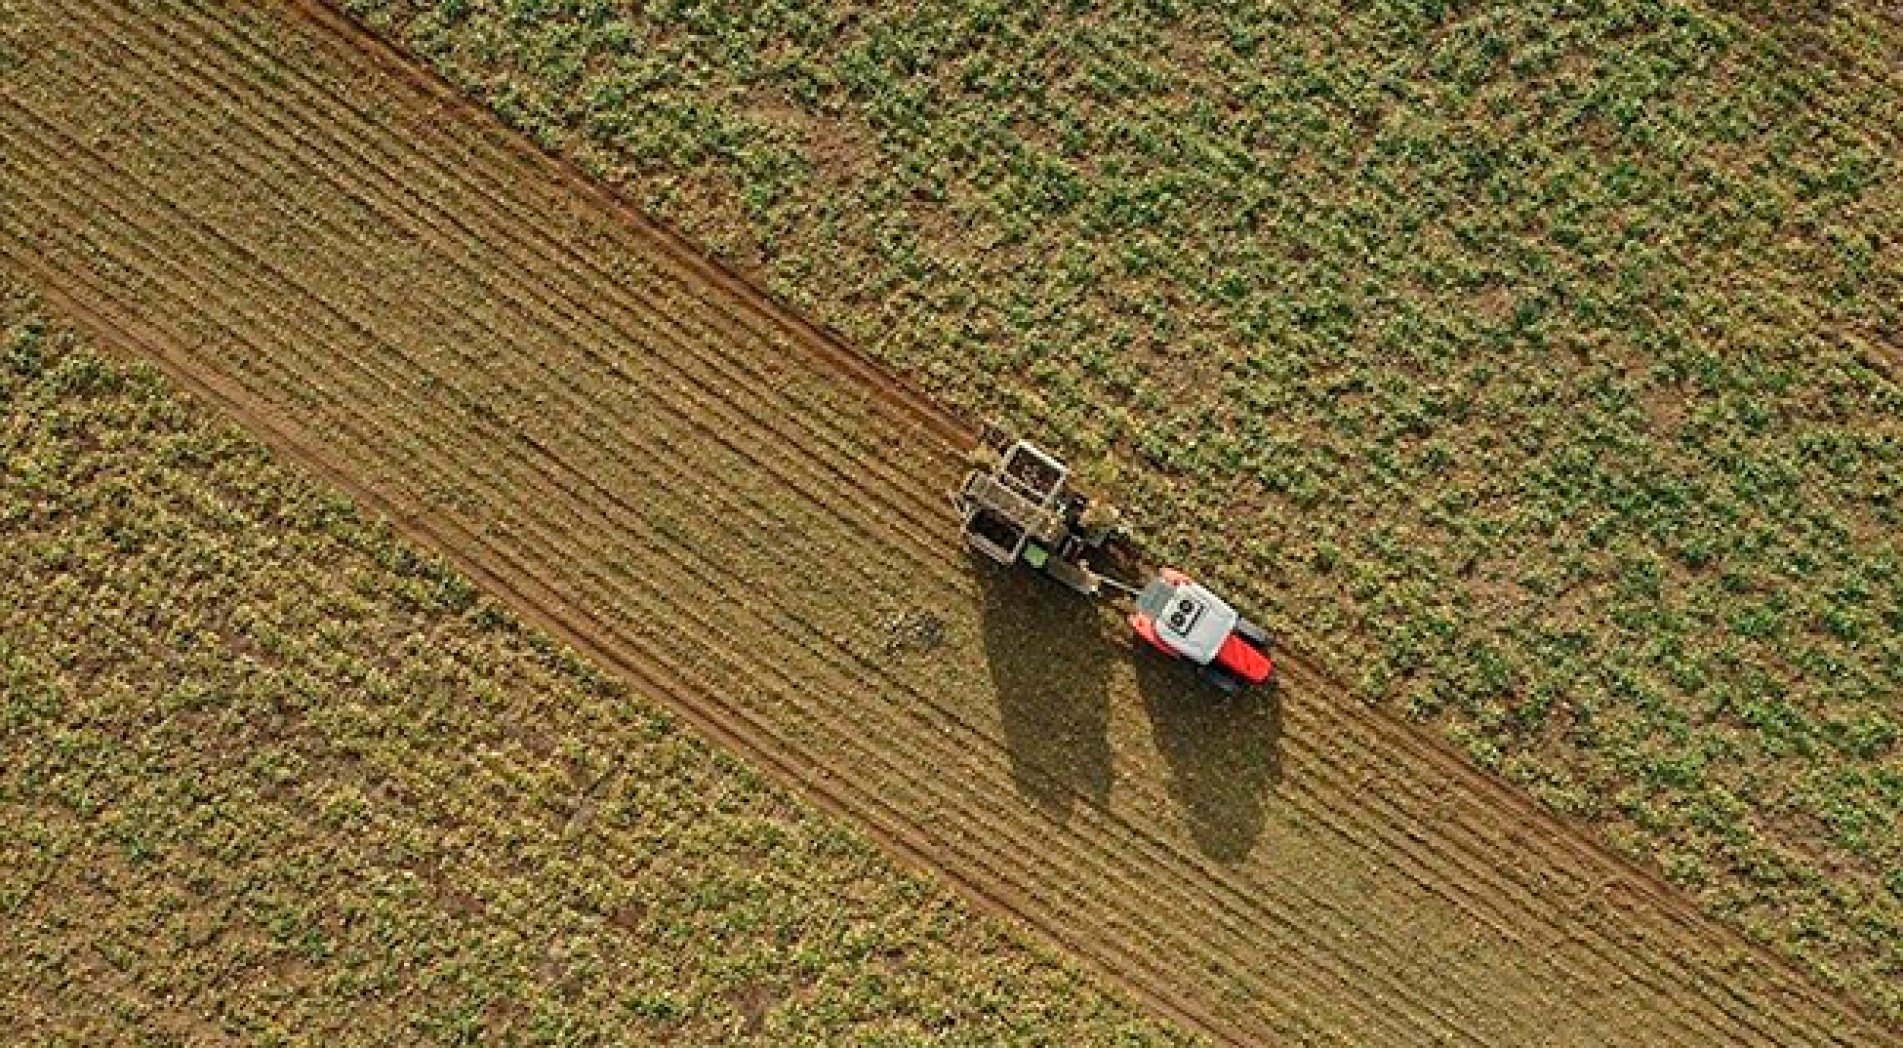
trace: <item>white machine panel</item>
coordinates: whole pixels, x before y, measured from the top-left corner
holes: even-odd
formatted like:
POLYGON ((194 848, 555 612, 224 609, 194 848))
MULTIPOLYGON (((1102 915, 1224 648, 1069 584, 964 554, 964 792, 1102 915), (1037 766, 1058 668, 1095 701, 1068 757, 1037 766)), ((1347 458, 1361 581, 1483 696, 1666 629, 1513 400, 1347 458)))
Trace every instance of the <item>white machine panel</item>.
POLYGON ((1203 586, 1194 582, 1177 586, 1153 621, 1158 636, 1184 657, 1199 664, 1207 664, 1212 661, 1238 621, 1238 613, 1229 605, 1203 586))

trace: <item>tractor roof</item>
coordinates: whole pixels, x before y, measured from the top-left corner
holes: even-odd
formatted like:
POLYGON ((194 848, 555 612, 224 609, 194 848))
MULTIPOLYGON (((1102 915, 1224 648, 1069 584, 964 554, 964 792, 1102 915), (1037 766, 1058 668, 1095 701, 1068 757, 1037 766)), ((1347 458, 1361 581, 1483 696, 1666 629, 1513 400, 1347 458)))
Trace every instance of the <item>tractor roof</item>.
POLYGON ((1207 664, 1214 659, 1238 621, 1238 612, 1202 585, 1187 580, 1178 584, 1159 577, 1149 582, 1137 598, 1138 610, 1151 618, 1156 635, 1181 656, 1199 664, 1207 664))

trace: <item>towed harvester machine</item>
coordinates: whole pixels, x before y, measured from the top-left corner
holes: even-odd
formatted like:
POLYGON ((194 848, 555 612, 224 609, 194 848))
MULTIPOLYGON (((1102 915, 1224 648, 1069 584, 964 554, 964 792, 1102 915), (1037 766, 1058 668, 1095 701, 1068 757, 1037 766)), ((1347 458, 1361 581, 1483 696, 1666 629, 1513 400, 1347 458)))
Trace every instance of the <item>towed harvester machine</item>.
POLYGON ((970 470, 953 498, 969 548, 1007 566, 1021 563, 1086 596, 1118 593, 1133 600, 1128 619, 1135 633, 1160 652, 1198 664, 1205 676, 1225 691, 1266 682, 1274 671, 1267 634, 1216 594, 1173 568, 1161 568, 1140 589, 1093 570, 1088 558, 1103 551, 1116 535, 1118 516, 1112 508, 1093 501, 1070 487, 1070 471, 1061 461, 1027 441, 1015 439, 995 427, 987 426, 970 470))

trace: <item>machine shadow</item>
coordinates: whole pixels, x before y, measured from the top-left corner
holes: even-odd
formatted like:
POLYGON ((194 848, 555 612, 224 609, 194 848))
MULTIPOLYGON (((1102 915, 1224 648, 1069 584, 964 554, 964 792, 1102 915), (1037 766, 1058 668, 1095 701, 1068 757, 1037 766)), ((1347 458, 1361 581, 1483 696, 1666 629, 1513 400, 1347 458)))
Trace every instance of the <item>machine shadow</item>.
POLYGON ((1265 826, 1265 793, 1281 780, 1281 709, 1278 685, 1272 680, 1267 686, 1228 695, 1200 677, 1195 667, 1140 647, 1133 655, 1138 685, 1159 748, 1170 768, 1170 792, 1183 811, 1194 841, 1206 857, 1226 864, 1247 857, 1265 826))
POLYGON ((1097 804, 1107 799, 1113 772, 1108 732, 1110 714, 1109 670, 1120 649, 1106 641, 1098 607, 1050 580, 1022 571, 1009 571, 974 557, 971 566, 983 593, 983 644, 998 698, 1014 782, 1020 793, 1061 824, 1080 797, 1097 804))

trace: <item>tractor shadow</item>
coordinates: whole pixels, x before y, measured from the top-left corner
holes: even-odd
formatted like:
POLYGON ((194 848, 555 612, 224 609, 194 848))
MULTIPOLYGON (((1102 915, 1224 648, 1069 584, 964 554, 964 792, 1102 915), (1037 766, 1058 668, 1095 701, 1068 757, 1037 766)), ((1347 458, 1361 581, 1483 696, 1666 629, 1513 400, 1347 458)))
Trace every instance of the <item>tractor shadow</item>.
POLYGON ((1265 794, 1282 779, 1281 706, 1278 686, 1274 680, 1264 687, 1227 695, 1200 677, 1194 666, 1139 645, 1132 655, 1140 693, 1159 748, 1170 769, 1169 792, 1182 809, 1191 834, 1202 855, 1219 862, 1234 864, 1248 855, 1266 824, 1265 794))
POLYGON ((1108 732, 1110 715, 1109 672, 1122 651, 1106 639, 1096 604, 1047 579, 1022 571, 1009 571, 973 557, 972 569, 983 595, 983 641, 989 669, 997 693, 1014 782, 1020 793, 1061 824, 1079 800, 1098 805, 1108 798, 1113 771, 1108 732))

